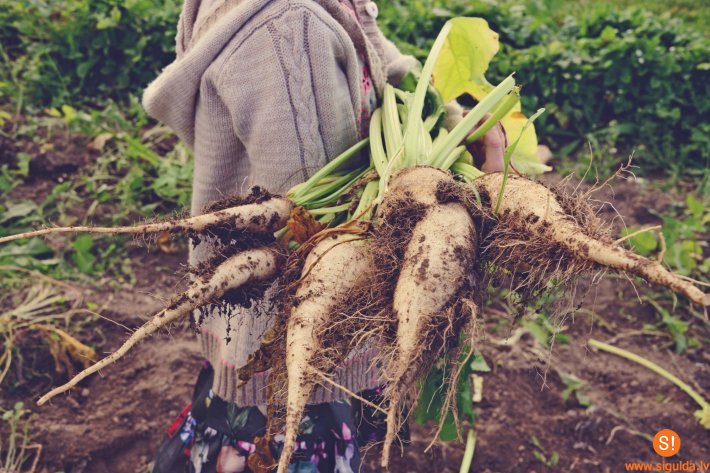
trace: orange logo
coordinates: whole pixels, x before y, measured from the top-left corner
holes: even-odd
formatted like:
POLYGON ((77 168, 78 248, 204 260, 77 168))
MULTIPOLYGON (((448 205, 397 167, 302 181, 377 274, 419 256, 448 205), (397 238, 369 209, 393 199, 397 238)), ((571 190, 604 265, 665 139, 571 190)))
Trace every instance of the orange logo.
POLYGON ((662 457, 670 457, 678 453, 681 445, 681 440, 679 436, 675 431, 668 429, 663 429, 656 433, 653 439, 653 447, 655 452, 662 457))

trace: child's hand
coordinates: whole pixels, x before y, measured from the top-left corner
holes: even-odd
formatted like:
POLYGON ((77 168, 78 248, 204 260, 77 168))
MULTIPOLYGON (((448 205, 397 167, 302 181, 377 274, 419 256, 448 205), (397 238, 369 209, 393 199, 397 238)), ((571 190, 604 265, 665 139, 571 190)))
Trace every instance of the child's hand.
MULTIPOLYGON (((475 142, 467 146, 468 151, 472 154, 474 160, 474 164, 482 171, 486 173, 499 172, 504 170, 504 155, 507 144, 507 136, 499 121, 495 126, 488 131, 484 136, 475 142)), ((491 116, 487 113, 471 131, 473 131, 491 116)))

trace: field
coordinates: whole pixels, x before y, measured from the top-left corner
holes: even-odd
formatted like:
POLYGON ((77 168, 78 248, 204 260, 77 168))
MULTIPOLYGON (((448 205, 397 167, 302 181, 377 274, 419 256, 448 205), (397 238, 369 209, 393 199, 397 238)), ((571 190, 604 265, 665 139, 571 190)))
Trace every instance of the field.
MULTIPOLYGON (((422 57, 448 15, 483 15, 500 33, 504 47, 492 73, 502 76, 515 69, 523 85, 526 112, 543 105, 549 110, 538 126, 540 141, 551 149, 553 171, 540 179, 553 184, 575 171, 567 185, 585 189, 606 178, 632 155, 636 178, 617 179, 594 195, 604 217, 613 221, 616 234, 641 254, 659 258, 677 273, 706 281, 710 266, 708 180, 709 47, 706 30, 707 9, 700 2, 682 1, 665 13, 661 2, 581 3, 574 9, 566 2, 444 2, 422 0, 381 4, 381 26, 404 50, 422 57), (659 227, 633 236, 636 229, 659 227)), ((136 347, 125 359, 43 407, 34 406, 37 397, 68 378, 93 355, 110 353, 186 282, 187 242, 163 237, 151 242, 113 237, 53 237, 0 245, 0 472, 146 472, 164 433, 188 401, 201 361, 192 326, 178 324, 136 347)), ((699 406, 679 388, 640 365, 589 347, 588 340, 596 339, 627 350, 668 369, 706 398, 710 389, 707 315, 683 298, 612 273, 580 280, 573 295, 550 294, 548 299, 526 309, 518 321, 503 292, 492 292, 483 311, 471 390, 475 421, 464 426, 475 431, 477 442, 471 472, 624 471, 624 463, 661 461, 650 444, 655 432, 667 427, 679 433, 684 445, 673 461, 708 462, 710 451, 707 432, 693 416, 699 406)), ((179 2, 165 0, 106 1, 94 7, 80 0, 24 0, 0 12, 0 237, 43 225, 120 224, 184 212, 190 201, 191 152, 166 129, 145 117, 136 98, 141 88, 170 58, 179 2)), ((465 445, 446 434, 425 452, 437 428, 431 421, 412 424, 412 444, 393 462, 392 471, 459 471, 465 445)), ((376 446, 366 453, 367 471, 378 471, 376 446)))

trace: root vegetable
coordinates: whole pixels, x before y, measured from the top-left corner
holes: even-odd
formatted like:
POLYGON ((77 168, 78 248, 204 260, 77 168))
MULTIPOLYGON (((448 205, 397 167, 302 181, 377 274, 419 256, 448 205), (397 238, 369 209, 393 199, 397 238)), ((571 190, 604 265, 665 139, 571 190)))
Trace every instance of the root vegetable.
POLYGON ((323 361, 327 364, 337 363, 337 360, 320 360, 323 356, 323 341, 318 335, 327 324, 333 310, 346 297, 369 280, 373 265, 372 259, 368 251, 368 243, 361 236, 349 234, 338 234, 331 236, 327 236, 313 247, 305 262, 287 325, 286 348, 286 366, 288 383, 286 405, 286 420, 284 444, 278 466, 278 473, 285 473, 294 449, 300 421, 313 388, 321 372, 323 361))
MULTIPOLYGON (((704 306, 710 304, 709 297, 689 282, 664 268, 659 262, 642 257, 610 241, 602 241, 589 235, 588 229, 577 223, 571 215, 563 208, 555 194, 542 184, 515 176, 510 176, 507 181, 499 210, 499 215, 492 217, 509 226, 521 241, 531 237, 543 239, 549 248, 562 251, 571 263, 579 261, 581 265, 594 264, 619 270, 639 276, 651 283, 658 284, 684 295, 694 303, 704 306)), ((491 205, 496 201, 503 185, 503 173, 486 174, 475 181, 475 185, 482 198, 491 205)), ((504 246, 499 240, 492 243, 504 246)), ((552 263, 560 265, 560 261, 552 263)))
POLYGON ((422 219, 416 224, 405 252, 393 297, 392 307, 397 323, 396 342, 391 362, 387 368, 388 387, 386 393, 388 403, 387 433, 384 444, 381 465, 387 467, 391 446, 399 429, 400 423, 399 415, 407 392, 417 377, 427 370, 452 337, 458 337, 457 327, 461 326, 464 320, 457 320, 456 305, 463 290, 471 285, 471 269, 474 264, 476 249, 476 231, 470 215, 464 206, 456 202, 438 204, 435 191, 441 181, 452 181, 448 175, 434 169, 419 167, 404 171, 393 179, 390 191, 394 197, 404 194, 419 203, 427 205, 427 210, 422 219))
POLYGON ((175 221, 159 222, 141 225, 114 227, 97 227, 85 226, 48 228, 0 238, 0 244, 20 239, 42 236, 47 234, 70 233, 135 234, 142 235, 151 233, 166 232, 179 233, 183 232, 200 233, 216 227, 226 227, 240 231, 249 231, 263 233, 272 233, 285 226, 293 206, 290 200, 278 197, 273 197, 268 200, 258 203, 246 204, 175 221))
POLYGON ((280 265, 281 256, 273 248, 255 248, 243 252, 231 257, 217 267, 208 279, 201 279, 196 282, 181 296, 173 300, 169 306, 155 315, 152 319, 136 330, 122 346, 113 353, 95 364, 79 373, 67 383, 50 391, 39 399, 38 405, 42 405, 57 395, 67 391, 89 376, 123 357, 135 344, 151 335, 159 329, 174 321, 191 314, 195 309, 221 297, 226 291, 235 289, 253 282, 266 280, 274 277, 278 270, 280 265))

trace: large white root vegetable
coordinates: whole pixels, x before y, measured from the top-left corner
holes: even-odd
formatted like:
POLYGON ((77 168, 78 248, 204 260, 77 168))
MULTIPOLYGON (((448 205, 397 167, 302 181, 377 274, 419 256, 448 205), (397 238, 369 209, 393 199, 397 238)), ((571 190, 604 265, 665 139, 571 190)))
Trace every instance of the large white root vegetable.
MULTIPOLYGON (((549 241, 549 247, 565 250, 571 260, 576 259, 615 269, 639 276, 651 283, 658 284, 684 295, 694 303, 704 306, 710 305, 710 299, 700 289, 663 267, 661 263, 645 258, 625 249, 621 245, 599 240, 587 234, 583 228, 564 210, 554 193, 542 184, 515 176, 510 176, 507 180, 498 213, 514 231, 522 241, 531 236, 549 241)), ((503 184, 503 173, 495 173, 486 175, 474 181, 479 193, 494 207, 503 184)))
POLYGON ((387 468, 391 448, 401 423, 399 417, 408 389, 445 347, 448 338, 459 336, 456 330, 464 321, 451 319, 456 317, 454 308, 462 291, 471 284, 471 269, 474 264, 476 249, 476 231, 470 215, 464 206, 456 202, 439 204, 434 191, 442 181, 451 180, 449 176, 429 168, 416 168, 402 173, 400 182, 393 181, 390 191, 394 196, 405 195, 426 206, 426 213, 415 226, 405 252, 393 297, 392 307, 397 323, 396 345, 393 357, 386 371, 388 380, 386 395, 388 402, 387 434, 384 442, 381 465, 387 468))
POLYGON ((286 473, 294 449, 301 419, 312 391, 319 377, 316 359, 323 350, 322 340, 318 336, 332 315, 333 310, 343 303, 344 299, 370 280, 373 267, 372 257, 368 249, 368 242, 358 235, 346 234, 336 234, 331 236, 327 236, 315 246, 307 256, 295 296, 295 301, 287 322, 286 349, 286 367, 288 380, 284 445, 278 465, 278 473, 286 473))
POLYGON ((53 389, 38 400, 38 405, 42 405, 57 395, 67 391, 92 374, 120 359, 138 342, 151 335, 159 329, 180 318, 190 316, 194 310, 217 299, 229 291, 253 282, 268 280, 276 275, 279 269, 281 257, 274 248, 255 248, 246 250, 231 257, 215 268, 213 273, 208 279, 199 279, 188 288, 186 292, 173 300, 167 308, 161 311, 134 332, 122 346, 110 355, 79 373, 64 385, 53 389))
POLYGON ((0 244, 20 239, 36 237, 50 234, 71 233, 133 234, 140 235, 163 232, 182 233, 201 233, 215 227, 225 227, 238 231, 248 231, 262 233, 272 233, 285 226, 294 204, 288 199, 277 197, 272 197, 264 202, 247 204, 216 211, 184 219, 131 226, 109 227, 100 227, 84 226, 47 228, 0 238, 0 244))

